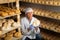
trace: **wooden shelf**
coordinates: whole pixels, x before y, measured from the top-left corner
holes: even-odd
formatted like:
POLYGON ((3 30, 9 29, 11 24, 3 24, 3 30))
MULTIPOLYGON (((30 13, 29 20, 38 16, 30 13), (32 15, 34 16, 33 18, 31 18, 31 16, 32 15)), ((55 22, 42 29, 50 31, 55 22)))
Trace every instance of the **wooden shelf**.
MULTIPOLYGON (((41 16, 53 19, 60 20, 60 13, 58 12, 49 11, 49 10, 40 9, 32 7, 30 8, 33 8, 34 12, 34 15, 41 16)), ((24 11, 22 10, 29 7, 26 6, 21 6, 21 11, 24 11)))
POLYGON ((41 4, 46 5, 58 6, 60 6, 60 0, 22 0, 20 1, 31 3, 41 4))
POLYGON ((60 33, 60 22, 57 21, 59 20, 52 20, 47 18, 47 19, 44 17, 34 16, 39 19, 41 23, 41 28, 49 30, 55 32, 60 33))
POLYGON ((0 0, 0 4, 8 3, 12 2, 16 2, 16 0, 0 0))
POLYGON ((60 40, 60 34, 49 31, 42 29, 41 28, 41 33, 42 37, 46 40, 60 40))
POLYGON ((9 7, 0 6, 0 19, 2 19, 13 16, 20 14, 20 10, 14 9, 13 9, 9 7))
POLYGON ((6 29, 2 30, 2 35, 3 35, 15 29, 20 28, 20 26, 16 26, 18 27, 11 27, 11 29, 6 29))
POLYGON ((13 14, 15 15, 10 15, 3 17, 0 16, 0 19, 4 19, 8 17, 15 16, 19 14, 13 14))
POLYGON ((58 22, 57 22, 50 20, 41 18, 40 20, 41 22, 41 28, 42 28, 53 31, 59 33, 60 33, 60 24, 59 26, 60 23, 58 22))

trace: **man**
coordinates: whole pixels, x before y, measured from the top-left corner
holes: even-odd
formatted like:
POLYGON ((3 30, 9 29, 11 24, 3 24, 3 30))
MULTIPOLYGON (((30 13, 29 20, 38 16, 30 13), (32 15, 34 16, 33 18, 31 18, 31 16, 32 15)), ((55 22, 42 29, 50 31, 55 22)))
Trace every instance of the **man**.
POLYGON ((33 16, 33 9, 31 8, 27 8, 23 11, 25 11, 25 17, 21 19, 21 25, 22 25, 21 29, 23 36, 22 40, 41 40, 40 31, 39 27, 40 25, 40 21, 34 17, 33 16))

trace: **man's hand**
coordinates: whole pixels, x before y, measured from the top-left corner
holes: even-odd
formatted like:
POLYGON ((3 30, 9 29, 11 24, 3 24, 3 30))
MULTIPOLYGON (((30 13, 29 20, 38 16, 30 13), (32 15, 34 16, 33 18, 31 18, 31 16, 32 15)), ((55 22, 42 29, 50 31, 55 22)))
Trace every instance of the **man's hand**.
POLYGON ((27 29, 29 33, 30 29, 30 28, 27 29))
POLYGON ((34 26, 30 26, 28 29, 28 32, 33 29, 34 29, 34 26))
POLYGON ((38 27, 35 27, 36 32, 38 29, 38 27))

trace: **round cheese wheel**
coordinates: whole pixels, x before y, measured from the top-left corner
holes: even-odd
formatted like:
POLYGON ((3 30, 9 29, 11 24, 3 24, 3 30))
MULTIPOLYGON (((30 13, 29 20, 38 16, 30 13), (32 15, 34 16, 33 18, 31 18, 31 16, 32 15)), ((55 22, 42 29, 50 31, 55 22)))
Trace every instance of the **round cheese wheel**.
POLYGON ((7 33, 7 36, 12 37, 13 37, 13 33, 9 33, 11 32, 7 33))
POLYGON ((6 17, 4 16, 8 16, 8 13, 4 12, 3 13, 2 11, 1 16, 6 17))
POLYGON ((12 40, 13 37, 8 36, 3 39, 5 40, 12 40))
POLYGON ((2 38, 6 37, 6 34, 5 34, 1 36, 2 38))
POLYGON ((16 10, 15 13, 18 14, 20 13, 20 10, 16 10))
POLYGON ((6 21, 3 26, 2 30, 6 29, 8 24, 6 21))
POLYGON ((18 26, 16 22, 14 22, 13 24, 12 22, 12 27, 17 27, 18 26))
POLYGON ((40 22, 40 21, 36 19, 33 23, 33 26, 36 26, 34 27, 39 26, 40 22))
POLYGON ((7 14, 10 15, 14 15, 15 13, 11 11, 7 14))
POLYGON ((14 35, 14 37, 19 38, 22 36, 21 32, 16 32, 14 35))
POLYGON ((2 35, 2 31, 0 31, 0 37, 2 35))
POLYGON ((15 33, 16 31, 17 30, 13 30, 9 33, 15 33))
POLYGON ((9 23, 14 23, 14 20, 13 19, 9 19, 8 22, 9 23))

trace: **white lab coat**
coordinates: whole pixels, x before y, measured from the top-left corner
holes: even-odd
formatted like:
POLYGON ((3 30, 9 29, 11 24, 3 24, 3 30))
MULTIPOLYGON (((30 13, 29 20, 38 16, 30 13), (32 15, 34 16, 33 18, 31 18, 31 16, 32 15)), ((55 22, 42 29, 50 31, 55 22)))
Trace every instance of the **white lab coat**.
POLYGON ((40 21, 39 20, 34 17, 33 16, 31 22, 28 22, 30 21, 26 18, 28 17, 25 17, 21 19, 21 27, 23 35, 23 39, 21 40, 25 40, 26 36, 27 37, 31 39, 35 39, 36 38, 36 34, 40 33, 40 29, 38 28, 37 33, 35 29, 33 29, 28 32, 28 30, 27 29, 31 26, 29 25, 33 25, 33 22, 35 22, 37 23, 37 26, 34 27, 37 27, 40 25, 40 21), (39 22, 38 24, 36 21, 38 20, 39 22))

